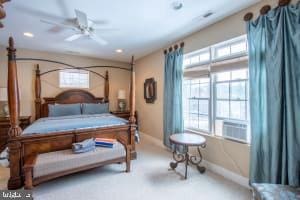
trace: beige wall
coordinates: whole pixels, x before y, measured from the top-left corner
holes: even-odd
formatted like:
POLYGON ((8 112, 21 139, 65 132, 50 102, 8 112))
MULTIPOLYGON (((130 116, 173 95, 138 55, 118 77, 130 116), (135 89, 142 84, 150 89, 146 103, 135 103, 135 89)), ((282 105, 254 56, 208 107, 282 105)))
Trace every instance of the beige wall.
MULTIPOLYGON (((136 64, 137 83, 137 95, 136 93, 137 109, 139 113, 140 130, 143 132, 161 140, 163 139, 163 105, 164 61, 163 48, 153 53, 138 60, 136 64), (153 104, 146 104, 143 98, 143 84, 146 78, 149 78, 154 77, 157 82, 158 97, 156 102, 153 104)), ((181 40, 185 42, 185 54, 220 42, 226 40, 245 34, 245 23, 243 20, 243 16, 248 12, 253 12, 257 15, 260 9, 264 5, 269 4, 273 6, 277 4, 278 0, 266 0, 227 18, 187 37, 181 40)), ((204 151, 204 158, 209 161, 245 177, 248 177, 249 165, 249 153, 250 149, 249 145, 239 143, 215 137, 205 136, 207 139, 207 147, 204 151)))
MULTIPOLYGON (((21 102, 21 115, 34 115, 34 91, 35 65, 39 63, 41 71, 42 73, 51 69, 55 69, 66 66, 53 63, 34 61, 17 61, 19 85, 21 96, 20 98, 21 102)), ((111 65, 125 67, 129 67, 129 63, 123 63, 78 56, 67 55, 21 49, 17 49, 17 58, 39 58, 53 60, 62 62, 76 66, 81 67, 96 65, 111 65)), ((128 97, 129 95, 130 72, 124 70, 108 68, 96 68, 92 70, 104 75, 106 70, 109 70, 110 86, 110 93, 109 97, 110 101, 110 110, 115 110, 117 106, 117 91, 120 89, 125 89, 128 97)), ((58 84, 59 80, 58 71, 44 76, 42 76, 42 97, 53 97, 62 91, 58 84)), ((104 80, 98 76, 91 73, 90 78, 90 87, 89 91, 98 97, 104 97, 104 80)), ((0 87, 6 87, 7 83, 7 53, 4 47, 0 47, 0 87)))

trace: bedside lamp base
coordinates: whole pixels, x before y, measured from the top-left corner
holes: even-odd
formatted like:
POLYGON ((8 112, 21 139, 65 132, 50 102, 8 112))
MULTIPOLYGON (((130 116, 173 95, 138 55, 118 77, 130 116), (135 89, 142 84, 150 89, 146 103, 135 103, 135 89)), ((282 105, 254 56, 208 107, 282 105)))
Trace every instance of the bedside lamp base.
POLYGON ((126 109, 126 100, 122 99, 118 99, 118 107, 119 111, 124 112, 126 109))

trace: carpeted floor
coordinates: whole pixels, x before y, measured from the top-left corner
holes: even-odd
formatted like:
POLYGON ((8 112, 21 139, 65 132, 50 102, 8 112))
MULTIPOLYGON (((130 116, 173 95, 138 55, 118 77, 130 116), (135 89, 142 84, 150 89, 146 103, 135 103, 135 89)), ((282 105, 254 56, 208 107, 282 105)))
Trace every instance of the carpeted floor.
MULTIPOLYGON (((70 199, 75 200, 92 200, 96 199, 107 200, 164 200, 168 199, 177 200, 192 200, 196 199, 219 200, 247 200, 251 199, 251 192, 247 189, 223 178, 208 171, 204 174, 200 174, 196 169, 189 169, 188 180, 182 180, 182 175, 184 171, 183 166, 179 166, 175 172, 168 169, 169 163, 172 159, 171 153, 154 144, 151 144, 150 141, 143 140, 138 146, 138 159, 132 162, 132 173, 124 173, 125 165, 117 164, 104 167, 68 176, 44 183, 34 188, 34 200, 66 200, 70 199)), ((0 189, 5 187, 8 175, 8 171, 0 167, 0 189)))

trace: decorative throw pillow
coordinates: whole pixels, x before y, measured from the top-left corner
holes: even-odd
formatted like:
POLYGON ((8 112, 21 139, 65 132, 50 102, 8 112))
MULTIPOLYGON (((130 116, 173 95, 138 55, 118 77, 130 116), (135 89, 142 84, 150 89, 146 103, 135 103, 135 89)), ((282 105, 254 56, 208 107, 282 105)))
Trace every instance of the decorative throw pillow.
POLYGON ((81 115, 81 104, 56 104, 54 105, 48 105, 49 114, 47 115, 50 117, 68 116, 73 115, 81 115))
POLYGON ((107 103, 103 103, 105 104, 82 104, 82 114, 97 114, 108 113, 109 111, 109 104, 107 103))

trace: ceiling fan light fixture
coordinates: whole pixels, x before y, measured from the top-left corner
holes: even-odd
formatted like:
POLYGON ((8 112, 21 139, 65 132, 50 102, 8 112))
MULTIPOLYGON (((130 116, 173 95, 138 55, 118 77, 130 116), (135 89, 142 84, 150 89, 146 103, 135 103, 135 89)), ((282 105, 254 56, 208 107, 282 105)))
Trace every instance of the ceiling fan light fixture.
POLYGON ((30 38, 34 37, 34 34, 33 34, 29 32, 24 32, 23 35, 27 37, 31 37, 30 38))
POLYGON ((118 53, 122 53, 124 51, 121 49, 116 49, 115 52, 118 53))

